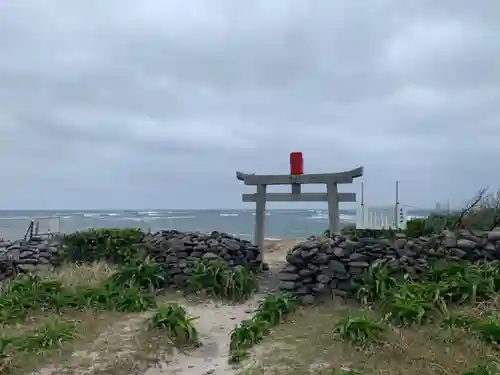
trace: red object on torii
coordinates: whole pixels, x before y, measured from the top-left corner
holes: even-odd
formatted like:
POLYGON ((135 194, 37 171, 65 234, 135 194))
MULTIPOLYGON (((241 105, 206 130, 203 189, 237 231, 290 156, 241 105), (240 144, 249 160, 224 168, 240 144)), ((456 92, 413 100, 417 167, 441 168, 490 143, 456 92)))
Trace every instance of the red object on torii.
POLYGON ((293 175, 302 175, 304 171, 303 158, 302 152, 291 152, 290 155, 290 174, 293 175))

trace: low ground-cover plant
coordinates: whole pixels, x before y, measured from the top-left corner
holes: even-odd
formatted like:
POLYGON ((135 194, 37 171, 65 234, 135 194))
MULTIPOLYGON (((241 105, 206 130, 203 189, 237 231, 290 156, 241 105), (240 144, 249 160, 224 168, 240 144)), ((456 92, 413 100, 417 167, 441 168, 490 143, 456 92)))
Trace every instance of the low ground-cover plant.
POLYGON ((395 288, 389 297, 384 301, 383 306, 389 317, 404 325, 410 325, 414 323, 420 324, 429 320, 436 313, 436 307, 426 289, 424 285, 417 283, 403 283, 395 288))
POLYGON ((408 277, 398 281, 394 278, 386 267, 382 266, 371 267, 363 276, 355 294, 362 305, 368 305, 379 303, 390 317, 399 322, 406 325, 415 323, 419 324, 433 320, 438 315, 449 317, 449 305, 460 305, 490 298, 496 295, 500 289, 500 268, 497 264, 440 263, 436 263, 420 280, 414 280, 408 277))
POLYGON ((479 365, 470 370, 463 373, 462 375, 500 375, 500 366, 496 363, 491 363, 493 364, 483 365, 479 365))
POLYGON ((16 355, 19 353, 30 353, 33 355, 39 355, 48 350, 55 348, 61 348, 64 343, 74 340, 77 335, 75 325, 56 318, 50 320, 43 325, 30 332, 27 332, 20 335, 10 336, 0 336, 0 374, 9 374, 14 373, 16 366, 16 355))
POLYGON ((378 340, 386 329, 385 324, 381 321, 372 319, 367 314, 359 314, 357 315, 349 315, 345 316, 338 321, 335 326, 334 331, 337 334, 342 338, 353 342, 357 344, 361 344, 378 340))
POLYGON ((246 357, 248 349, 260 342, 265 337, 269 334, 271 328, 277 325, 288 315, 295 311, 297 306, 297 302, 293 296, 284 293, 277 295, 269 295, 260 303, 252 319, 242 321, 239 326, 235 327, 231 333, 230 340, 230 362, 237 363, 246 357))
POLYGON ((162 330, 166 332, 171 340, 179 344, 194 345, 198 343, 198 333, 194 325, 194 322, 198 317, 189 317, 184 307, 174 303, 169 303, 159 307, 149 320, 148 327, 151 330, 162 330))
POLYGON ((285 317, 295 311, 298 305, 297 300, 293 296, 289 294, 284 293, 277 295, 269 295, 260 303, 256 313, 254 316, 254 319, 263 321, 268 322, 270 326, 274 326, 282 322, 285 317))
POLYGON ((241 266, 230 267, 223 260, 215 260, 195 263, 188 277, 187 292, 198 292, 203 291, 214 297, 234 301, 241 301, 246 299, 252 295, 258 288, 258 278, 257 274, 246 268, 241 266))
POLYGON ((476 332, 481 339, 487 342, 496 344, 500 344, 500 316, 497 314, 492 314, 484 319, 475 321, 470 324, 472 331, 476 332))
POLYGON ((43 279, 34 274, 27 274, 11 280, 3 284, 3 288, 0 292, 0 323, 9 323, 23 320, 30 314, 38 312, 51 311, 58 313, 64 310, 70 310, 90 308, 128 312, 144 311, 155 306, 155 298, 153 294, 144 291, 133 284, 117 285, 111 283, 95 286, 82 286, 74 288, 66 288, 60 281, 43 279))
POLYGON ((165 271, 161 265, 153 261, 148 257, 141 259, 134 259, 130 261, 130 263, 116 271, 110 278, 109 282, 120 287, 124 287, 132 283, 141 289, 148 290, 152 292, 157 289, 163 288, 166 284, 168 279, 165 271))
POLYGON ((396 279, 390 275, 390 273, 387 267, 379 266, 373 266, 368 269, 363 276, 360 284, 357 289, 356 296, 359 302, 364 305, 370 304, 378 300, 385 299, 396 286, 396 279))

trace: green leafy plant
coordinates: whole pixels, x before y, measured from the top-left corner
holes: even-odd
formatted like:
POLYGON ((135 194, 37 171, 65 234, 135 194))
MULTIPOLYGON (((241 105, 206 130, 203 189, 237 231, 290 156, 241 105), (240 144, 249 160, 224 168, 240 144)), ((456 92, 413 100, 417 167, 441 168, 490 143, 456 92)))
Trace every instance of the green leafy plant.
POLYGON ((76 338, 76 329, 74 325, 57 319, 52 319, 41 327, 36 329, 33 333, 26 335, 15 337, 10 340, 10 344, 15 351, 32 352, 34 353, 50 349, 54 347, 61 347, 63 343, 70 341, 76 338))
POLYGON ((203 291, 215 297, 235 301, 245 300, 257 290, 258 286, 258 277, 255 273, 241 266, 229 267, 223 260, 214 260, 216 261, 199 262, 194 265, 190 272, 188 279, 187 292, 196 292, 203 291))
POLYGON ((416 323, 420 324, 429 319, 436 311, 436 307, 425 285, 418 283, 406 283, 398 285, 389 298, 385 301, 384 306, 388 314, 388 316, 405 325, 416 323))
POLYGON ((114 291, 109 302, 106 307, 110 310, 113 310, 121 312, 141 312, 156 307, 155 295, 150 293, 145 293, 139 288, 132 284, 128 287, 121 290, 114 291))
POLYGON ((270 333, 270 328, 278 324, 289 314, 295 311, 297 307, 297 302, 294 297, 286 293, 276 295, 269 295, 260 303, 252 319, 245 320, 232 330, 230 338, 230 356, 229 361, 233 363, 237 363, 248 356, 248 349, 259 342, 270 333))
POLYGON ((356 297, 361 304, 366 305, 374 302, 380 299, 385 299, 396 284, 396 279, 390 275, 388 268, 383 266, 372 266, 363 274, 360 285, 358 287, 356 293, 356 297))
POLYGON ((109 282, 120 287, 124 287, 131 283, 143 289, 146 289, 152 291, 164 287, 167 280, 166 273, 160 264, 153 261, 148 257, 144 259, 134 259, 127 265, 123 267, 112 275, 109 282))
POLYGON ((9 322, 22 320, 30 313, 34 311, 58 310, 61 304, 67 305, 70 301, 68 299, 69 293, 59 281, 43 280, 39 276, 32 274, 20 276, 5 283, 0 293, 0 322, 9 322))
POLYGON ((500 343, 500 320, 498 315, 494 314, 488 317, 484 320, 474 322, 471 326, 472 330, 476 332, 482 340, 488 342, 497 344, 500 343))
POLYGON ((198 317, 189 317, 185 309, 181 305, 170 303, 159 307, 154 314, 149 320, 149 329, 158 329, 166 331, 170 338, 175 342, 192 345, 198 343, 198 333, 193 323, 198 317))
POLYGON ((270 323, 264 320, 249 319, 241 322, 239 326, 235 327, 232 331, 230 337, 230 352, 236 351, 240 351, 251 347, 260 342, 264 337, 268 335, 270 330, 270 323))
POLYGON ((281 294, 279 295, 270 295, 265 298, 260 304, 254 317, 254 319, 266 321, 269 325, 274 326, 278 324, 283 320, 285 316, 295 311, 297 307, 297 300, 292 296, 288 294, 281 294))
POLYGON ((380 338, 381 333, 385 331, 386 327, 382 322, 373 320, 368 316, 364 314, 360 314, 358 315, 348 315, 339 320, 335 326, 334 332, 344 339, 352 341, 358 344, 364 343, 368 341, 374 341, 380 338))

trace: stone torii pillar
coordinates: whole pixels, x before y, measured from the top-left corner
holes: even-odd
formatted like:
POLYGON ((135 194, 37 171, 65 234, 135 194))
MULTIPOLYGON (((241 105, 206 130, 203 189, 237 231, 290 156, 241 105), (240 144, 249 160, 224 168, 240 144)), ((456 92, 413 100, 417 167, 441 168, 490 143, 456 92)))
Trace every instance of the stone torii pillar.
POLYGON ((303 162, 302 153, 298 152, 294 152, 290 154, 290 174, 270 175, 264 175, 248 174, 240 172, 236 172, 236 176, 238 180, 243 181, 245 185, 251 185, 256 186, 256 193, 250 194, 242 194, 242 198, 243 202, 255 202, 256 206, 254 240, 254 244, 259 247, 262 255, 264 247, 264 232, 265 212, 266 202, 319 202, 324 201, 328 202, 329 222, 330 234, 340 233, 340 223, 339 202, 356 202, 356 193, 338 193, 338 184, 352 183, 354 179, 363 176, 363 167, 359 167, 351 170, 337 173, 307 174, 303 174, 303 162), (305 193, 301 192, 301 184, 326 184, 326 193, 305 193), (291 193, 266 193, 267 185, 291 185, 291 193))

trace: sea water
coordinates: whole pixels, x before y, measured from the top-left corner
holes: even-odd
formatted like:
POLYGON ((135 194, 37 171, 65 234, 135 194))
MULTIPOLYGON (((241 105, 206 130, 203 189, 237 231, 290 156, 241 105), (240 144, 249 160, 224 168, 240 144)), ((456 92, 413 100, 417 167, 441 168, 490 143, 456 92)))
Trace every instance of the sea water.
MULTIPOLYGON (((163 229, 174 229, 182 231, 201 231, 206 232, 215 230, 232 234, 245 239, 250 239, 254 228, 254 211, 229 209, 223 210, 176 210, 149 209, 145 210, 60 210, 38 211, 0 211, 0 237, 7 239, 15 239, 22 238, 29 224, 28 218, 47 217, 59 216, 59 232, 69 232, 91 228, 121 228, 132 227, 155 231, 163 229)), ((267 239, 302 238, 321 233, 328 227, 328 210, 314 209, 271 209, 266 211, 265 226, 265 234, 267 239)), ((340 220, 342 224, 356 223, 356 210, 341 210, 340 220)), ((408 210, 408 216, 415 217, 420 217, 428 215, 430 211, 422 210, 408 210)), ((44 223, 42 218, 41 224, 43 228, 44 223)))

